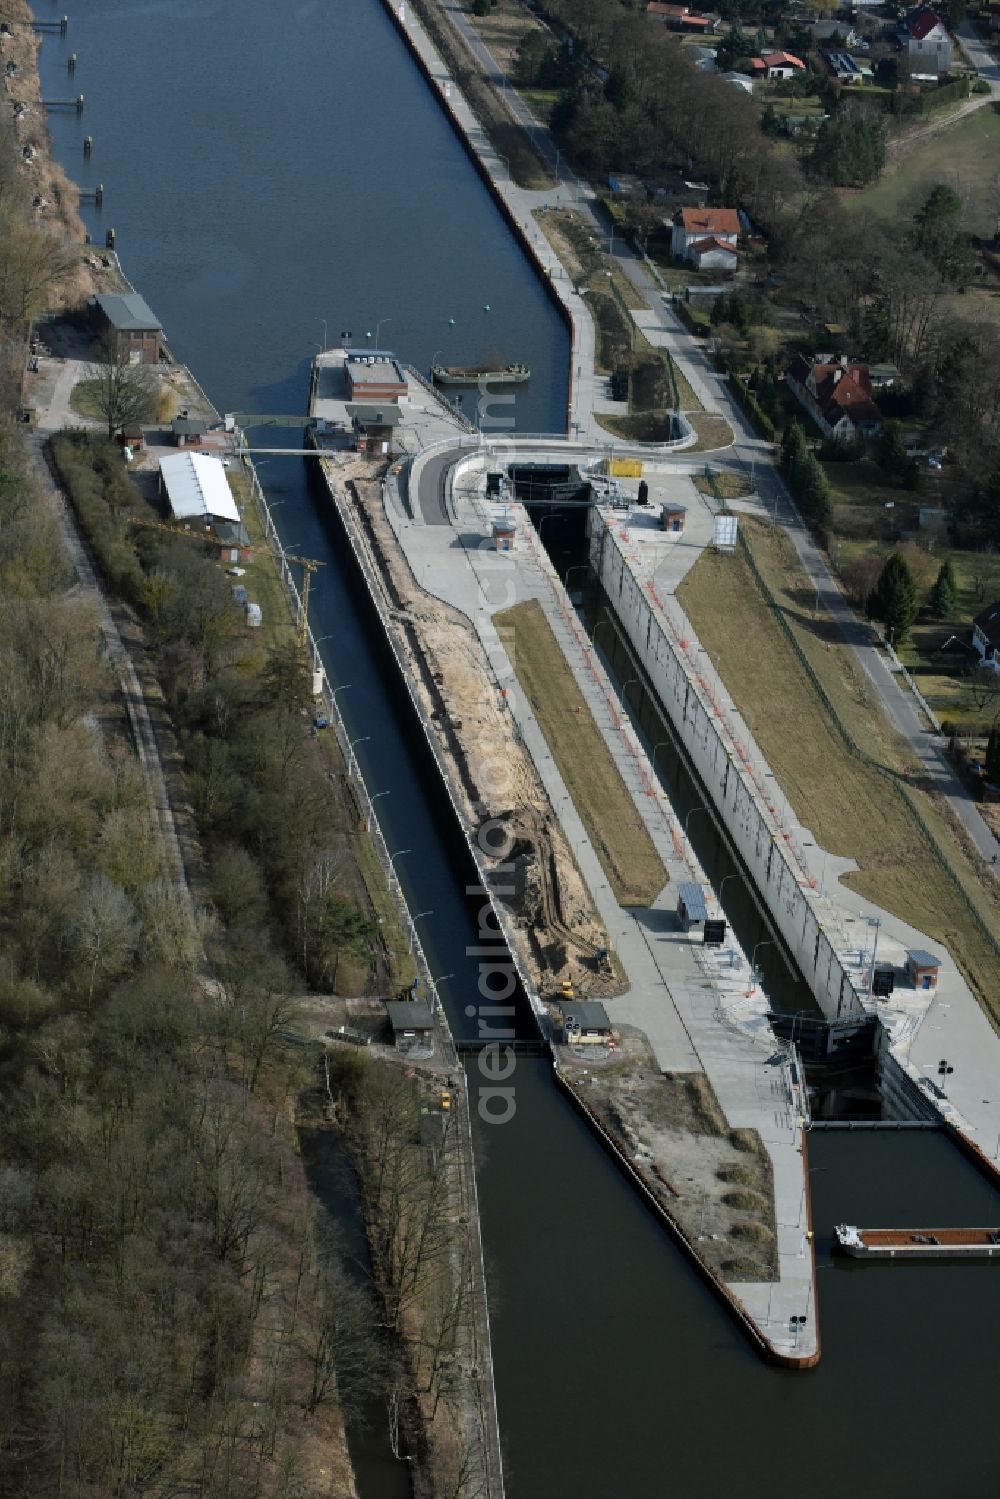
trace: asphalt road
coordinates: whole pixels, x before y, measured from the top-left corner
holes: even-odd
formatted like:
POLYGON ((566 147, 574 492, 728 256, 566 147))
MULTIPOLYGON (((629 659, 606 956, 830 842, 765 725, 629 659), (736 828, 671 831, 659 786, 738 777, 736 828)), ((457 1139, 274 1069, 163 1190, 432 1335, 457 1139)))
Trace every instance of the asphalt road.
MULTIPOLYGON (((856 660, 893 723, 924 770, 931 785, 940 792, 989 867, 1000 866, 1000 843, 985 823, 974 801, 956 776, 945 753, 945 741, 926 724, 912 693, 890 669, 886 653, 878 647, 869 624, 859 618, 845 597, 826 560, 798 514, 775 464, 773 445, 757 435, 729 393, 726 378, 709 363, 700 344, 674 314, 649 271, 630 244, 616 239, 613 252, 652 312, 641 315, 645 332, 654 327, 657 343, 667 347, 707 410, 724 415, 734 431, 734 442, 724 458, 715 459, 752 475, 761 499, 786 530, 819 601, 837 623, 856 660)), ((419 501, 429 524, 445 524, 444 479, 448 455, 428 466, 419 501)), ((514 118, 523 125, 545 159, 556 166, 560 156, 546 128, 538 122, 512 86, 503 90, 514 118)), ((995 94, 1000 93, 1000 67, 966 24, 958 32, 965 53, 995 94)), ((447 12, 491 81, 500 88, 506 78, 466 17, 451 6, 447 12)), ((591 219, 599 235, 608 235, 609 228, 590 201, 584 201, 578 180, 574 178, 573 207, 591 219)), ((565 185, 548 193, 520 194, 528 203, 535 198, 570 205, 570 191, 565 185)))

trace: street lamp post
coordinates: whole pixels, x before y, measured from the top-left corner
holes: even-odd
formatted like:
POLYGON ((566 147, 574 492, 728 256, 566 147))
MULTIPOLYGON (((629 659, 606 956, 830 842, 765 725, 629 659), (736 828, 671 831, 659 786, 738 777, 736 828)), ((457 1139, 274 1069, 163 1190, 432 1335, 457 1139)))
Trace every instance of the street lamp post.
POLYGON ((651 765, 654 775, 656 774, 656 756, 659 749, 663 747, 670 747, 671 741, 659 741, 654 746, 652 752, 651 765))
POLYGON ((687 836, 689 823, 691 816, 698 812, 707 812, 708 809, 703 805, 699 804, 689 809, 685 816, 683 828, 685 837, 687 836))
POLYGON ((868 924, 869 928, 874 928, 874 933, 871 965, 869 979, 869 991, 871 994, 873 986, 879 933, 881 922, 880 918, 874 917, 868 917, 868 924))
POLYGON ((370 735, 360 736, 353 741, 349 741, 349 773, 353 765, 353 772, 360 780, 360 770, 358 761, 355 753, 355 749, 358 744, 370 740, 370 735))
POLYGON ((423 917, 434 915, 432 908, 417 913, 410 918, 410 927, 409 951, 412 956, 414 944, 416 937, 416 923, 423 917))
POLYGON ((628 709, 627 690, 632 685, 642 685, 640 679, 634 677, 627 680, 623 685, 621 689, 621 697, 623 705, 628 709))
POLYGON ((403 848, 388 856, 388 860, 391 878, 396 880, 397 884, 399 883, 398 876, 395 869, 395 860, 411 852, 410 848, 403 848))
POLYGON ((765 946, 776 946, 775 942, 769 939, 758 942, 753 949, 751 963, 751 969, 756 972, 756 960, 758 951, 765 946))
POLYGON ((729 880, 742 877, 739 871, 733 871, 723 877, 718 892, 718 899, 721 905, 723 892, 726 884, 729 880))
POLYGON ((537 530, 540 541, 542 538, 542 528, 546 522, 554 520, 561 514, 561 510, 554 510, 541 517, 538 523, 537 530))
POLYGON ((603 626, 607 626, 614 631, 614 623, 609 619, 605 618, 598 621, 595 625, 591 635, 591 642, 596 648, 598 631, 603 626))

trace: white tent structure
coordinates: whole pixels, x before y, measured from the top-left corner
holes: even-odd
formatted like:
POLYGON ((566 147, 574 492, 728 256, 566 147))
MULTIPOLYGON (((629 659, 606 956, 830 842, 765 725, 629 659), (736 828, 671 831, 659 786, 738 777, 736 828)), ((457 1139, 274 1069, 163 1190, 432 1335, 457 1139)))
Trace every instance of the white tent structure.
POLYGON ((160 462, 161 484, 166 493, 171 514, 179 522, 200 521, 206 526, 216 522, 240 522, 239 512, 229 485, 224 465, 219 459, 196 453, 185 451, 163 458, 160 462))

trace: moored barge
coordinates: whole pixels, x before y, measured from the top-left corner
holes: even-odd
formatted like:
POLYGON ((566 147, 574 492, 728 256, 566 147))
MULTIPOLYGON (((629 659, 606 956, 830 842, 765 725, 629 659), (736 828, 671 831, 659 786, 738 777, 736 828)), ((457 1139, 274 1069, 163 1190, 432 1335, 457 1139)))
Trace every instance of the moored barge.
POLYGON ((505 384, 525 383, 530 377, 531 371, 529 366, 518 363, 502 367, 482 365, 444 367, 436 364, 432 365, 431 372, 433 382, 443 385, 475 384, 482 378, 490 383, 505 384))
POLYGON ((879 1259, 985 1259, 1000 1258, 1000 1228, 870 1229, 864 1229, 842 1223, 835 1228, 837 1249, 851 1257, 879 1259))

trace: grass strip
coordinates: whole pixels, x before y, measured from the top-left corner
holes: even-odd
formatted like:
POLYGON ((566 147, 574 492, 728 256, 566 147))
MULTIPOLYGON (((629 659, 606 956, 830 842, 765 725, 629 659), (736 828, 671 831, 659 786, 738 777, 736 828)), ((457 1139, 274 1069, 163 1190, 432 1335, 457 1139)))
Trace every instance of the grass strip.
POLYGON ((649 906, 668 881, 667 872, 538 601, 531 599, 495 616, 519 680, 618 902, 623 906, 649 906))
POLYGON ((457 87, 478 119, 496 153, 508 162, 511 175, 519 187, 530 189, 544 189, 555 186, 555 177, 532 143, 525 129, 516 123, 495 89, 484 77, 477 61, 461 36, 444 14, 439 0, 412 0, 412 8, 454 80, 457 87))
POLYGON ((776 613, 755 578, 747 556, 706 552, 679 588, 677 596, 704 646, 715 658, 728 691, 746 719, 798 817, 826 850, 855 859, 860 868, 840 881, 947 946, 993 1024, 1000 1029, 1000 1006, 994 983, 1000 918, 977 870, 925 784, 923 773, 887 719, 834 621, 822 611, 813 617, 814 595, 786 534, 742 517, 740 526, 762 579, 775 601, 776 613), (781 624, 782 619, 827 695, 828 710, 781 624), (947 867, 936 854, 931 838, 943 852, 947 867), (844 734, 859 750, 851 753, 844 734))

